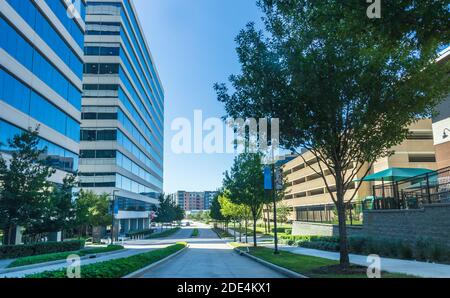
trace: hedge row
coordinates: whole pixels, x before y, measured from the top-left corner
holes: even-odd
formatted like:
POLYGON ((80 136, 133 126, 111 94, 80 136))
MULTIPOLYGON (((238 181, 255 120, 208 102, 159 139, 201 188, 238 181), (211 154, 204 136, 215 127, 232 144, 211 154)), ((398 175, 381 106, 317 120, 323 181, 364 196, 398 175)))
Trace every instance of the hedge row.
POLYGON ((56 242, 45 242, 27 245, 10 245, 0 246, 0 259, 4 259, 24 257, 46 254, 79 250, 83 248, 85 244, 84 240, 72 240, 74 241, 56 242))
MULTIPOLYGON (((420 239, 413 243, 399 240, 381 238, 365 237, 355 237, 348 237, 349 251, 350 253, 367 255, 372 254, 376 254, 385 257, 431 262, 450 263, 450 247, 441 244, 429 239, 420 239)), ((331 251, 339 251, 339 237, 307 236, 285 236, 281 238, 283 242, 289 245, 294 245, 307 248, 317 249, 331 251)))
MULTIPOLYGON (((291 235, 292 233, 292 228, 278 227, 277 230, 278 233, 284 233, 288 235, 291 235)), ((275 229, 273 228, 271 230, 273 234, 275 231, 275 229)))
MULTIPOLYGON (((81 274, 81 278, 120 278, 165 258, 174 253, 186 247, 187 243, 178 243, 168 247, 129 257, 81 266, 80 270, 81 274)), ((66 270, 57 270, 55 271, 50 271, 26 276, 26 278, 67 278, 67 274, 66 270)))
POLYGON ((69 255, 75 254, 81 257, 88 255, 92 255, 97 254, 109 252, 116 251, 124 249, 124 247, 119 245, 110 245, 106 247, 91 248, 87 248, 77 251, 72 251, 55 253, 39 255, 25 257, 19 258, 9 265, 8 268, 18 267, 23 266, 42 263, 66 259, 69 255))

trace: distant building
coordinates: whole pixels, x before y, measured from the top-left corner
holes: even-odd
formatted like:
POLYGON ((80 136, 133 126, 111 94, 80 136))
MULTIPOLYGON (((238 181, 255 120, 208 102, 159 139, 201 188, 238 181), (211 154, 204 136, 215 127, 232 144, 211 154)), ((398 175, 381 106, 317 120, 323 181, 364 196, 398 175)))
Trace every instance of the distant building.
MULTIPOLYGON (((440 169, 447 167, 450 167, 450 94, 445 102, 440 104, 437 109, 440 113, 433 118, 433 126, 434 142, 436 153, 437 167, 440 169)), ((450 57, 450 46, 447 49, 443 51, 439 59, 438 58, 438 63, 449 63, 450 57)))
POLYGON ((211 203, 214 197, 218 193, 215 191, 193 192, 183 191, 178 191, 177 193, 172 195, 176 201, 176 204, 182 208, 186 211, 199 210, 209 210, 211 206, 211 203))

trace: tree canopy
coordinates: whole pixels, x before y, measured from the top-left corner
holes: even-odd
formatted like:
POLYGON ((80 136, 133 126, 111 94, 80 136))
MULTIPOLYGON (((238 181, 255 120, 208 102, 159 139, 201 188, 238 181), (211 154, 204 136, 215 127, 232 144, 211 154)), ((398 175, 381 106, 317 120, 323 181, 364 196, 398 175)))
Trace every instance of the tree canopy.
POLYGON ((242 153, 235 158, 234 163, 230 171, 225 173, 225 177, 223 183, 224 188, 229 192, 229 197, 232 203, 239 205, 246 205, 250 210, 253 221, 253 237, 255 247, 256 245, 256 223, 261 215, 263 204, 267 202, 267 195, 264 191, 264 182, 262 158, 261 154, 247 153, 242 153))
POLYGON ((309 150, 319 162, 312 169, 323 178, 330 194, 338 209, 340 228, 341 265, 348 266, 344 196, 354 185, 353 181, 357 173, 367 174, 373 162, 392 153, 391 148, 401 143, 408 135, 408 126, 422 117, 431 117, 435 107, 450 91, 449 64, 435 64, 438 51, 442 46, 450 44, 449 31, 449 9, 445 1, 432 0, 416 1, 382 1, 382 19, 369 19, 366 14, 368 4, 358 0, 343 1, 283 0, 261 0, 257 2, 264 14, 264 30, 258 30, 253 23, 248 24, 236 38, 241 74, 230 76, 233 92, 229 91, 226 84, 215 84, 219 101, 224 103, 228 116, 235 118, 278 118, 280 122, 280 143, 284 148, 295 151, 301 148, 309 150), (332 190, 326 178, 328 174, 333 175, 336 191, 332 190))

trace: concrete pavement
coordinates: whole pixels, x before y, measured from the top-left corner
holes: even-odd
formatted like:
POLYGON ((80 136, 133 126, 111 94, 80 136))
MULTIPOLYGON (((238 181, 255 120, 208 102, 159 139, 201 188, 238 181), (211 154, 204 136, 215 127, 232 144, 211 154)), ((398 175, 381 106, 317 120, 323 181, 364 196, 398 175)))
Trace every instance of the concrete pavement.
POLYGON ((185 252, 162 264, 157 266, 142 274, 141 278, 285 278, 285 276, 254 261, 238 255, 224 240, 219 239, 209 226, 197 223, 194 227, 199 229, 199 237, 188 239, 190 246, 185 252))

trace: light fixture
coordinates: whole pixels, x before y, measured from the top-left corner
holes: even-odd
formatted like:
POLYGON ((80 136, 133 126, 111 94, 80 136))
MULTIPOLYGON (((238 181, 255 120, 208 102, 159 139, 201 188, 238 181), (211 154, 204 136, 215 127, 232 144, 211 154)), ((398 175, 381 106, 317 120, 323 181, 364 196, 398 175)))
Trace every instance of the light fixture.
POLYGON ((443 137, 441 138, 446 139, 450 136, 446 133, 449 132, 450 134, 450 129, 446 128, 445 128, 443 133, 443 137))

